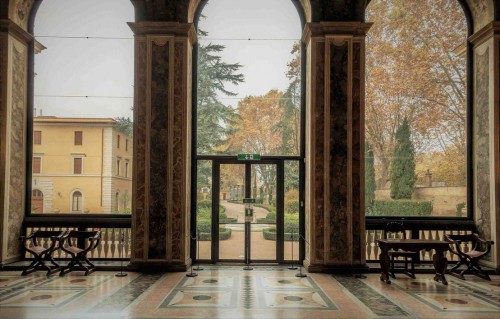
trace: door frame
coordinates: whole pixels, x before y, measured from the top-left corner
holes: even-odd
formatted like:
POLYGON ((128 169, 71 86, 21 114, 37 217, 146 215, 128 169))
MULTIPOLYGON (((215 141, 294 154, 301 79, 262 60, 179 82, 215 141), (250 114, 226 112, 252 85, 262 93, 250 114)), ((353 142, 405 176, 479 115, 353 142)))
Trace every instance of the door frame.
MULTIPOLYGON (((284 263, 284 244, 283 240, 284 232, 284 161, 279 159, 243 160, 238 160, 234 158, 217 158, 212 161, 212 234, 211 260, 213 263, 220 262, 235 262, 242 263, 242 260, 224 259, 219 259, 219 215, 220 193, 220 169, 221 165, 245 165, 245 198, 251 198, 251 184, 252 180, 251 171, 251 165, 267 164, 272 165, 276 165, 276 227, 277 231, 276 238, 276 260, 251 259, 251 254, 249 259, 251 263, 284 263)), ((251 239, 248 244, 250 247, 251 239)), ((244 260, 247 260, 246 254, 244 260)))

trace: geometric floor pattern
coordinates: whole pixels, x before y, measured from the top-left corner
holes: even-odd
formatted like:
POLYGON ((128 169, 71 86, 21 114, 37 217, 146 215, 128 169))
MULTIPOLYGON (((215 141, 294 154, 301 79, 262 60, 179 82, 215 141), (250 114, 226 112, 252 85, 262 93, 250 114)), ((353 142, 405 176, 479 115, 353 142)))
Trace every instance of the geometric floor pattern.
POLYGON ((0 318, 38 318, 43 319, 82 318, 133 318, 137 319, 156 318, 303 318, 388 318, 469 318, 473 319, 490 318, 500 319, 500 276, 493 276, 490 282, 468 275, 465 281, 449 276, 447 286, 433 281, 432 275, 418 274, 416 280, 400 275, 389 285, 379 281, 379 274, 369 274, 363 279, 345 275, 309 274, 303 278, 295 277, 296 272, 283 267, 257 266, 251 271, 245 271, 239 266, 205 266, 196 277, 186 277, 184 273, 143 274, 130 272, 128 276, 120 278, 114 276, 115 272, 96 272, 88 276, 74 272, 63 277, 55 276, 47 277, 41 272, 20 277, 20 272, 0 271, 0 318))

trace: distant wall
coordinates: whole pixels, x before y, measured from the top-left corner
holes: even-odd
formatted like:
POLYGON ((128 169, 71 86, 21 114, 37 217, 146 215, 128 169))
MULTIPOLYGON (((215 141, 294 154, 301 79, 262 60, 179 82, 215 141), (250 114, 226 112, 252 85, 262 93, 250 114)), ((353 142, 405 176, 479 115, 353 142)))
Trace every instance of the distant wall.
MULTIPOLYGON (((433 202, 433 216, 456 216, 456 205, 467 201, 467 191, 466 187, 422 187, 414 189, 412 199, 421 200, 428 200, 433 202)), ((375 195, 376 199, 390 199, 390 189, 384 189, 380 190, 376 190, 375 195)))

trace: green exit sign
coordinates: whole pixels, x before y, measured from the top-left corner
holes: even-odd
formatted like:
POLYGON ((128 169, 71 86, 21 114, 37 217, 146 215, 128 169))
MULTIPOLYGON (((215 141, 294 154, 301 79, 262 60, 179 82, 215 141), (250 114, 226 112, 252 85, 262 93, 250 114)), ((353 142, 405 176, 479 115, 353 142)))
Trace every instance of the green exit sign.
POLYGON ((261 159, 261 155, 259 154, 238 154, 237 157, 238 160, 259 160, 261 159))

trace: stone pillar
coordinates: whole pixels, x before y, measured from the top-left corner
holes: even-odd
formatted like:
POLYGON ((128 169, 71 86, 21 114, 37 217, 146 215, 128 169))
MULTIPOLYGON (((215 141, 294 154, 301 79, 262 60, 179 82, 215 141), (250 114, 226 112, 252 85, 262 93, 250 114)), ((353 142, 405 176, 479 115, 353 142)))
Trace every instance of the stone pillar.
POLYGON ((473 128, 472 136, 473 146, 473 191, 474 197, 472 206, 474 217, 480 236, 495 241, 492 253, 486 264, 500 271, 500 22, 496 21, 487 25, 473 35, 469 39, 473 46, 473 77, 472 81, 473 95, 473 110, 472 114, 473 128))
POLYGON ((191 71, 192 49, 196 36, 193 25, 174 22, 139 22, 129 24, 135 34, 135 59, 134 144, 133 208, 134 214, 132 218, 133 245, 131 262, 146 269, 171 270, 185 271, 191 262, 189 254, 190 186, 191 152, 191 71))
POLYGON ((307 48, 306 133, 306 238, 310 245, 306 244, 306 256, 305 265, 309 271, 329 271, 347 268, 351 271, 357 267, 365 267, 364 156, 364 85, 365 35, 372 24, 357 22, 321 22, 307 24, 304 31, 303 40, 307 48))
POLYGON ((11 20, 0 20, 0 227, 1 231, 0 240, 0 265, 20 258, 20 250, 18 238, 21 233, 25 210, 26 168, 27 141, 26 128, 28 101, 28 51, 34 38, 27 31, 11 20))

